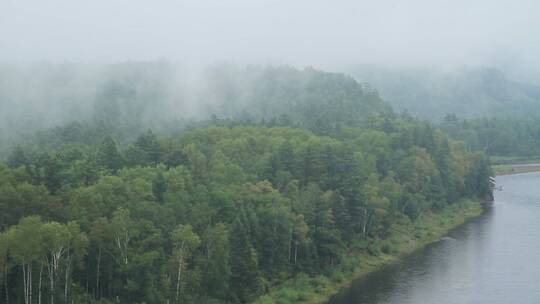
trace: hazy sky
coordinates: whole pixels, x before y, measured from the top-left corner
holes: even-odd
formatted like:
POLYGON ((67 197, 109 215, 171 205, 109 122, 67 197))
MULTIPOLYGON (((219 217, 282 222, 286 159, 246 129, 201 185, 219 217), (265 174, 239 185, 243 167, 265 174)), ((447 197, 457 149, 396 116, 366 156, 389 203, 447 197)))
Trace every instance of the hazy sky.
POLYGON ((514 66, 539 70, 540 64, 540 0, 372 0, 322 1, 312 0, 106 0, 0 0, 0 61, 32 61, 36 60, 102 62, 167 58, 178 62, 205 63, 219 61, 239 63, 282 63, 319 66, 332 64, 366 63, 452 65, 456 64, 514 66))

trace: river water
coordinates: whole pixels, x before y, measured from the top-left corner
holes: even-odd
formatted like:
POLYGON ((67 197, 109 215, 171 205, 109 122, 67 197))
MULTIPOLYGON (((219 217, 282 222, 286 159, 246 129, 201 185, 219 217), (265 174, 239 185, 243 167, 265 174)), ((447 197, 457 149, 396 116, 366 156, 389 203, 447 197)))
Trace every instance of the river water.
POLYGON ((383 268, 361 279, 354 281, 350 288, 345 289, 330 299, 329 304, 450 304, 505 304, 540 303, 540 172, 496 177, 497 187, 501 186, 502 190, 496 191, 494 204, 486 209, 484 214, 451 231, 448 236, 406 257, 399 262, 383 268))

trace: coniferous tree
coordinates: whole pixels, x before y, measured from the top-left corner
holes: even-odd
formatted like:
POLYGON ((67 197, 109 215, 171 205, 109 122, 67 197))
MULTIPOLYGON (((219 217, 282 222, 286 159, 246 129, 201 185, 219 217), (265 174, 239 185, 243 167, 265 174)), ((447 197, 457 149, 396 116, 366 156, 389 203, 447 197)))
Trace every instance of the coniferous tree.
POLYGON ((118 146, 114 140, 110 135, 107 135, 102 142, 98 149, 96 159, 97 164, 100 165, 114 173, 123 166, 122 158, 118 150, 118 146))

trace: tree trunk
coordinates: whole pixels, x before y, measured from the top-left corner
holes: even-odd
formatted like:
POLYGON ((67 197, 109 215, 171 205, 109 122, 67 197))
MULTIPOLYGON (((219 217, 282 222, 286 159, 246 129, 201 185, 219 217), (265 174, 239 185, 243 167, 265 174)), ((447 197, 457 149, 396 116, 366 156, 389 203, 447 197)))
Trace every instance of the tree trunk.
POLYGON ((23 261, 22 265, 23 277, 23 282, 24 298, 25 304, 28 304, 28 298, 26 276, 26 271, 25 264, 23 261))
POLYGON ((5 289, 5 292, 6 304, 9 304, 9 294, 8 279, 8 275, 7 260, 5 266, 4 271, 5 281, 4 285, 5 289))
POLYGON ((176 303, 178 304, 179 302, 179 293, 181 277, 181 272, 183 260, 183 256, 181 253, 179 260, 178 274, 177 278, 176 291, 176 303))
POLYGON ((54 282, 55 284, 54 275, 54 270, 53 266, 49 266, 49 271, 50 289, 50 294, 51 292, 50 299, 51 297, 50 303, 53 304, 54 304, 54 282))
POLYGON ((298 246, 298 242, 295 242, 295 246, 294 259, 294 263, 296 266, 297 260, 298 246))
POLYGON ((108 273, 108 292, 107 296, 110 297, 111 297, 114 295, 114 291, 113 287, 114 277, 115 265, 113 262, 112 268, 108 273))
POLYGON ((42 262, 40 266, 39 279, 39 285, 38 300, 38 304, 41 304, 42 288, 42 274, 43 264, 42 262))
POLYGON ((32 281, 33 283, 32 276, 32 263, 30 263, 29 266, 29 303, 32 304, 32 296, 33 292, 32 287, 33 286, 32 281))
POLYGON ((100 300, 100 289, 99 285, 100 281, 100 270, 101 254, 102 250, 100 246, 98 253, 97 266, 96 289, 96 299, 100 300))
POLYGON ((364 240, 366 238, 366 234, 367 218, 367 211, 364 207, 363 212, 363 217, 362 232, 362 236, 364 240))
POLYGON ((23 276, 23 280, 24 298, 25 304, 31 304, 32 298, 32 280, 31 275, 32 271, 31 262, 29 263, 24 263, 23 261, 22 266, 23 276))
POLYGON ((70 258, 69 248, 68 250, 67 263, 66 268, 65 275, 65 279, 64 298, 64 302, 67 304, 68 302, 67 298, 68 296, 68 284, 70 267, 71 257, 70 258))
POLYGON ((293 230, 291 227, 290 232, 290 236, 288 244, 288 261, 290 264, 291 260, 292 250, 293 234, 293 230))
POLYGON ((67 250, 66 269, 66 277, 64 287, 64 303, 68 303, 67 299, 68 287, 69 275, 71 263, 71 255, 69 251, 69 246, 67 250))
MULTIPOLYGON (((86 273, 86 295, 90 294, 89 293, 88 290, 89 292, 89 271, 85 271, 86 273)), ((86 270, 87 269, 89 268, 87 264, 86 268, 87 266, 86 270)), ((72 301, 73 303, 73 300, 72 301)))

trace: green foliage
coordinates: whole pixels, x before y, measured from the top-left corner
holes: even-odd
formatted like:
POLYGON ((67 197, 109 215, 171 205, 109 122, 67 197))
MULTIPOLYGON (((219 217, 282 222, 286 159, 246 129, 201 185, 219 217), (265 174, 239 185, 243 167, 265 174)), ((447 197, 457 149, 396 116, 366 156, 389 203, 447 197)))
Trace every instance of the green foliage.
POLYGON ((455 139, 463 141, 467 146, 474 150, 481 150, 491 156, 499 156, 529 158, 536 156, 540 151, 540 121, 537 117, 519 118, 493 118, 471 119, 460 120, 456 115, 447 115, 441 124, 441 128, 450 136, 455 139))
MULTIPOLYGON (((416 220, 431 212, 443 210, 465 196, 489 199, 492 189, 489 159, 481 152, 470 152, 428 123, 393 114, 376 94, 342 75, 282 68, 254 71, 257 97, 251 116, 269 121, 256 123, 245 120, 214 119, 205 126, 171 134, 146 132, 115 139, 120 133, 111 129, 117 124, 129 125, 123 113, 140 113, 131 104, 154 95, 129 88, 125 83, 117 83, 103 89, 99 97, 114 103, 99 102, 96 108, 98 125, 71 125, 56 129, 46 150, 20 146, 15 149, 6 165, 0 164, 0 266, 4 266, 2 283, 14 303, 27 302, 39 292, 45 302, 73 302, 91 300, 97 303, 247 303, 289 278, 296 277, 294 285, 280 292, 280 303, 292 303, 306 299, 309 290, 323 292, 329 283, 325 274, 336 280, 342 280, 341 268, 353 271, 353 265, 343 264, 353 249, 372 256, 395 252, 399 249, 388 237, 394 224, 416 220), (289 120, 275 118, 290 113, 289 120), (39 272, 44 279, 38 286, 39 272)), ((228 99, 230 117, 236 117, 239 104, 246 96, 228 99)))
POLYGON ((538 85, 518 81, 512 79, 496 68, 486 67, 468 67, 451 70, 411 67, 413 68, 381 66, 354 66, 345 70, 362 83, 367 82, 377 88, 384 99, 390 102, 397 111, 407 111, 415 116, 436 121, 441 121, 446 114, 453 113, 465 118, 500 117, 525 118, 540 112, 540 89, 538 85))

